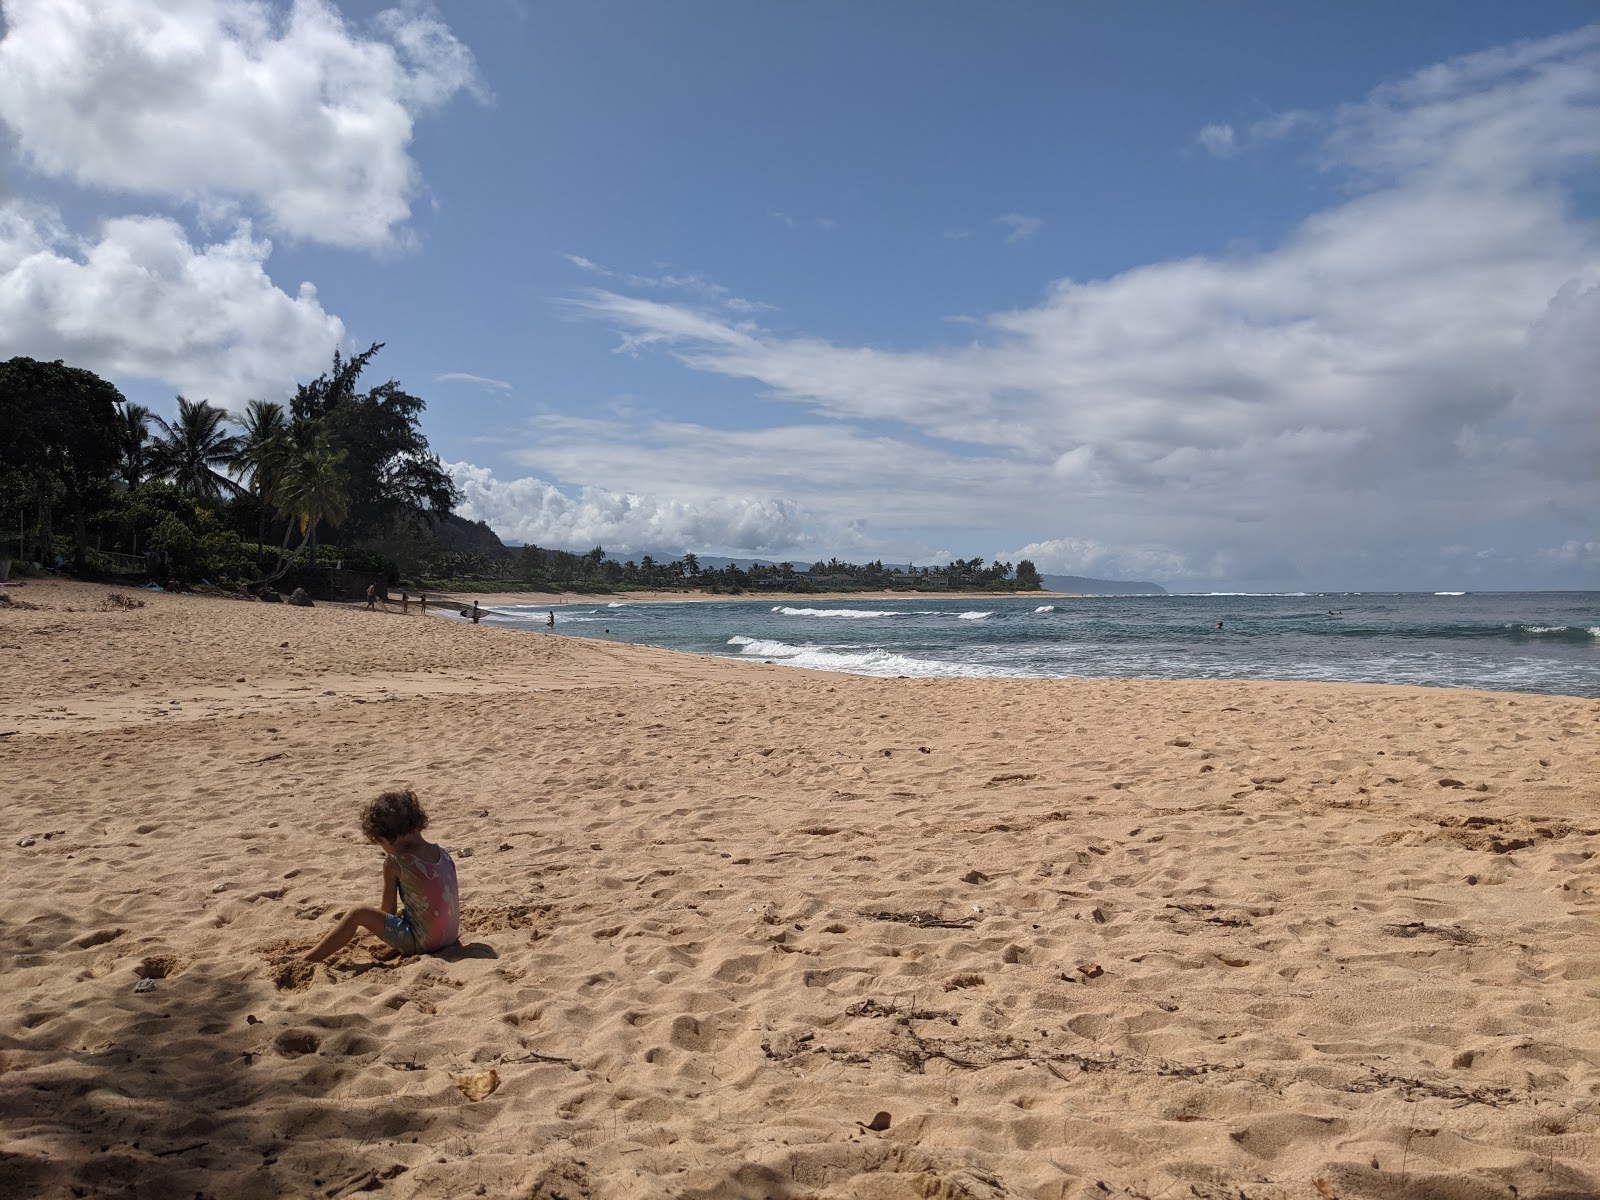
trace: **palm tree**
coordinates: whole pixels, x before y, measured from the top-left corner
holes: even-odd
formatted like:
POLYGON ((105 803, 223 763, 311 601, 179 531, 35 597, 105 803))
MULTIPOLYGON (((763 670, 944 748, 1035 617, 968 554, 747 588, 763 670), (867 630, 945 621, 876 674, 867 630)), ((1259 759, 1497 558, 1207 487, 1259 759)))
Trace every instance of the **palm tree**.
POLYGON ((135 490, 144 480, 151 456, 149 423, 153 415, 145 406, 128 402, 122 406, 117 418, 118 468, 128 489, 135 490))
POLYGON ((348 484, 342 465, 347 451, 333 446, 326 431, 313 421, 298 421, 288 430, 287 439, 291 447, 283 463, 272 498, 283 516, 293 518, 280 549, 280 562, 287 550, 288 541, 296 520, 302 533, 301 547, 311 544, 311 565, 315 566, 316 552, 315 534, 318 524, 324 520, 335 527, 343 522, 349 511, 348 484))
POLYGON ((236 474, 249 476, 249 490, 258 498, 258 555, 263 547, 268 509, 289 453, 288 424, 283 407, 274 401, 251 400, 245 418, 238 422, 244 432, 238 437, 239 449, 229 468, 236 474))
POLYGON ((226 412, 204 400, 194 403, 179 395, 177 421, 170 423, 157 415, 152 418, 163 432, 150 449, 151 474, 169 479, 181 493, 194 499, 214 503, 219 502, 225 494, 236 494, 242 489, 216 468, 225 468, 237 458, 240 443, 238 438, 225 432, 226 412))

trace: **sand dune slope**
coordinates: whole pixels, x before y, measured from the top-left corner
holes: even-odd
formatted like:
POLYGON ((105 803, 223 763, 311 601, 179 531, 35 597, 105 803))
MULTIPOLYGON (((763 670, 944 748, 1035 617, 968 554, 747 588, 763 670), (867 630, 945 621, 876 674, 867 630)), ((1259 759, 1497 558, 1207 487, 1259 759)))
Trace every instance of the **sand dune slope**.
POLYGON ((1463 1199, 1600 1194, 1600 704, 1559 697, 1300 684, 857 679, 334 608, 307 610, 154 595, 142 609, 106 607, 104 588, 34 585, 11 593, 38 608, 0 608, 0 637, 11 665, 0 703, 4 909, 0 921, 0 1196, 424 1197, 1310 1197, 1463 1199), (348 905, 377 901, 379 860, 353 826, 359 802, 398 782, 416 786, 434 814, 434 836, 461 855, 464 944, 440 956, 394 961, 365 941, 315 970, 295 958, 348 905))

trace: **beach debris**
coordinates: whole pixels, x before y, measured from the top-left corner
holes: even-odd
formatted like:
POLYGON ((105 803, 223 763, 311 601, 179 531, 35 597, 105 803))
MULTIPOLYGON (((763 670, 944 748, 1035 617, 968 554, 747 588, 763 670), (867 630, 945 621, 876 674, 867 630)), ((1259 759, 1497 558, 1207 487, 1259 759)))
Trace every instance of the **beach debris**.
POLYGON ((133 991, 136 993, 147 993, 154 992, 157 988, 156 980, 153 978, 142 978, 134 986, 133 991))
POLYGON ((1013 772, 994 775, 984 786, 989 787, 1010 783, 1029 781, 1038 778, 1036 773, 1013 772))
POLYGON ((852 1005, 845 1010, 845 1015, 852 1017, 898 1017, 904 1020, 916 1020, 920 1021, 935 1020, 946 1022, 953 1026, 959 1026, 959 1019, 953 1011, 944 1010, 911 1008, 905 1011, 892 1002, 887 1003, 871 998, 852 1005))
POLYGON ((1435 936, 1457 944, 1473 944, 1480 940, 1479 936, 1458 926, 1448 927, 1428 924, 1422 921, 1400 924, 1391 924, 1383 926, 1383 932, 1392 937, 1413 938, 1423 935, 1435 936))
POLYGON ((462 847, 453 852, 455 857, 462 858, 473 856, 474 852, 473 847, 462 847))
POLYGON ((1476 1103, 1496 1107, 1517 1100, 1512 1088, 1484 1085, 1472 1090, 1449 1084, 1439 1084, 1417 1079, 1393 1075, 1386 1072, 1374 1070, 1369 1077, 1346 1084, 1343 1091, 1364 1094, 1395 1088, 1399 1090, 1403 1099, 1413 1102, 1427 1098, 1451 1100, 1456 1101, 1454 1108, 1476 1103))
POLYGON ((36 844, 37 838, 29 836, 21 839, 16 844, 22 848, 30 847, 36 844))
POLYGON ((497 1072, 492 1068, 486 1071, 462 1076, 452 1076, 452 1081, 465 1097, 472 1102, 478 1102, 488 1097, 499 1087, 500 1080, 497 1072))
POLYGON ((892 1122, 892 1115, 887 1111, 878 1111, 868 1123, 857 1123, 863 1130, 877 1132, 887 1131, 890 1127, 892 1122))
POLYGON ((1104 969, 1100 964, 1091 962, 1078 964, 1078 971, 1086 978, 1091 979, 1101 977, 1104 973, 1104 969))
POLYGON ((225 892, 231 886, 229 882, 226 881, 217 883, 211 890, 214 894, 225 892))
POLYGON ((332 696, 336 694, 335 689, 325 689, 319 695, 326 696, 332 696))
POLYGON ((903 923, 920 928, 938 928, 961 929, 970 928, 977 918, 973 917, 965 917, 951 920, 929 911, 916 911, 905 913, 885 911, 859 913, 862 917, 873 920, 903 923))
POLYGON ((982 872, 975 869, 969 871, 961 877, 962 882, 970 884, 978 884, 990 881, 990 877, 982 872))

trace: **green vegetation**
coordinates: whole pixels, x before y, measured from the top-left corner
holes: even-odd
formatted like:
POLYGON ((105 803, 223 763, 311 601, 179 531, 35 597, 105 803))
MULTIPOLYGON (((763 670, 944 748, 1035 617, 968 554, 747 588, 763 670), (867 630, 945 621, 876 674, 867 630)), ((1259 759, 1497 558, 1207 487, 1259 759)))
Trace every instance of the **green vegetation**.
POLYGON ((170 422, 125 399, 113 385, 80 368, 16 357, 0 366, 0 554, 53 567, 69 548, 76 573, 133 576, 232 587, 271 583, 298 567, 334 562, 378 577, 398 578, 400 563, 379 549, 386 539, 408 538, 414 570, 440 549, 433 536, 459 497, 419 428, 424 402, 391 381, 361 391, 358 379, 382 344, 346 361, 336 353, 330 371, 298 389, 289 407, 256 399, 238 420, 208 401, 178 397, 178 413, 170 422), (62 510, 72 519, 70 540, 56 527, 62 510), (336 531, 345 546, 327 545, 325 536, 336 531))

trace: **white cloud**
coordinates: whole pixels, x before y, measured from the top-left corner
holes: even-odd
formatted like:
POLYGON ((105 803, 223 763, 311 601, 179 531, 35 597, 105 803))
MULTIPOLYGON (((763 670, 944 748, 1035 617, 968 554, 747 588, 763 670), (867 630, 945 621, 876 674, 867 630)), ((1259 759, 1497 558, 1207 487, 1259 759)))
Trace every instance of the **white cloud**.
POLYGON ((321 371, 345 334, 341 320, 323 310, 310 283, 292 296, 275 287, 264 268, 272 246, 242 226, 227 240, 195 248, 177 223, 160 217, 134 216, 106 221, 95 239, 70 236, 52 211, 11 202, 0 206, 0 359, 19 354, 47 360, 61 358, 109 377, 137 376, 167 381, 188 395, 238 409, 249 398, 279 395, 292 387, 296 376, 321 371))
POLYGON ((1183 554, 1161 546, 1129 547, 1107 547, 1092 539, 1062 538, 1032 543, 995 555, 999 561, 1031 560, 1042 573, 1069 574, 1143 582, 1158 579, 1168 581, 1196 578, 1205 573, 1191 565, 1183 554))
POLYGON ((698 302, 723 307, 733 312, 750 313, 773 311, 773 305, 736 296, 726 287, 694 272, 678 273, 667 271, 653 275, 616 271, 584 256, 570 253, 562 256, 570 263, 585 271, 633 288, 682 292, 695 297, 698 302))
POLYGON ((544 480, 531 477, 500 481, 486 468, 463 462, 445 466, 465 498, 458 512, 469 520, 483 520, 504 538, 551 547, 578 549, 600 544, 613 553, 692 550, 782 556, 816 548, 809 515, 788 501, 761 497, 707 496, 693 500, 597 487, 582 487, 573 495, 544 480))
MULTIPOLYGON (((964 445, 994 470, 972 495, 1013 495, 1008 479, 1039 486, 1004 525, 1029 534, 1008 544, 1082 541, 1108 547, 1169 547, 1182 559, 1170 571, 1280 571, 1333 584, 1411 571, 1468 528, 1486 544, 1530 546, 1506 561, 1536 567, 1532 546, 1562 543, 1564 514, 1600 509, 1594 390, 1600 309, 1600 243, 1595 226, 1574 216, 1569 184, 1600 155, 1600 27, 1441 64, 1321 118, 1297 117, 1295 124, 1323 129, 1323 165, 1348 177, 1355 190, 1264 252, 1157 262, 1097 281, 1060 280, 1036 306, 989 315, 968 346, 888 349, 778 333, 692 306, 595 291, 579 304, 619 328, 623 350, 663 350, 694 370, 750 380, 821 422, 890 422, 912 462, 927 462, 922 438, 964 445)), ((906 484, 931 511, 945 511, 952 486, 936 472, 906 484)), ((882 469, 865 462, 851 498, 867 491, 882 469)))
POLYGON ((1026 241, 1035 236, 1046 224, 1042 218, 1012 213, 997 218, 998 222, 1008 226, 1010 230, 1005 239, 1006 243, 1011 244, 1026 241))
POLYGON ((1215 123, 1204 126, 1199 132, 1196 139, 1212 156, 1220 158, 1231 158, 1237 153, 1238 145, 1234 128, 1228 123, 1215 123))
POLYGON ((460 382, 474 384, 489 390, 504 391, 512 390, 513 385, 508 381, 462 372, 449 372, 435 376, 436 382, 460 382))
POLYGON ((10 126, 24 161, 39 173, 89 186, 194 204, 203 217, 230 217, 237 204, 271 230, 307 241, 374 250, 401 243, 421 176, 408 151, 416 118, 477 83, 473 58, 432 11, 416 3, 379 13, 366 35, 354 30, 326 0, 295 0, 288 13, 256 0, 6 0, 6 34, 0 41, 0 120, 10 126))

